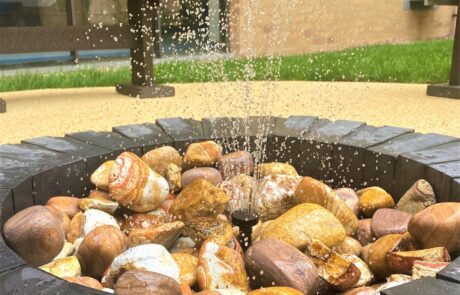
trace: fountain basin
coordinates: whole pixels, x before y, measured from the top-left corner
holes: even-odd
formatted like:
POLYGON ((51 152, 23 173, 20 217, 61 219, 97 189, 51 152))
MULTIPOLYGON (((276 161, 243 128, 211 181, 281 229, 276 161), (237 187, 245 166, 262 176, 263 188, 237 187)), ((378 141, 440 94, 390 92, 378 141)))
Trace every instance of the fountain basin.
MULTIPOLYGON (((33 205, 43 205, 50 197, 58 195, 86 196, 91 187, 89 176, 100 164, 109 159, 113 159, 124 150, 129 150, 140 156, 151 149, 165 145, 173 146, 183 153, 189 143, 209 139, 222 143, 225 151, 243 149, 254 152, 262 145, 266 152, 261 156, 261 162, 279 161, 292 164, 300 174, 320 179, 334 188, 344 186, 355 188, 374 185, 384 188, 397 200, 417 179, 424 178, 431 183, 439 202, 460 202, 460 142, 457 138, 436 134, 419 134, 410 129, 386 126, 380 127, 369 126, 362 122, 341 120, 335 121, 307 116, 292 116, 288 118, 268 117, 228 118, 207 118, 200 121, 180 118, 166 118, 147 124, 114 127, 112 132, 96 132, 92 131, 73 133, 60 138, 44 137, 25 140, 19 145, 0 145, 0 218, 1 226, 16 212, 33 205)), ((92 289, 69 283, 26 264, 0 239, 0 294, 22 294, 26 293, 41 294, 106 294, 92 289)), ((416 284, 448 285, 448 280, 455 281, 455 271, 446 271, 439 274, 440 280, 419 280, 416 284)), ((385 294, 398 294, 386 289, 385 294)))

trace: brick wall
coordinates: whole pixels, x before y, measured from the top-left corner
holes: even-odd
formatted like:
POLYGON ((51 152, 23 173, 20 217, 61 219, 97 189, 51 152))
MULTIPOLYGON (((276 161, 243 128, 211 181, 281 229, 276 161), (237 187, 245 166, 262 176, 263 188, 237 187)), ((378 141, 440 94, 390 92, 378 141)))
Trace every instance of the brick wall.
POLYGON ((325 51, 370 44, 394 42, 403 42, 444 37, 452 35, 454 31, 456 7, 452 6, 438 6, 434 8, 418 10, 404 10, 403 0, 250 0, 231 0, 230 5, 230 49, 233 54, 238 56, 278 54, 288 55, 316 51, 325 51))

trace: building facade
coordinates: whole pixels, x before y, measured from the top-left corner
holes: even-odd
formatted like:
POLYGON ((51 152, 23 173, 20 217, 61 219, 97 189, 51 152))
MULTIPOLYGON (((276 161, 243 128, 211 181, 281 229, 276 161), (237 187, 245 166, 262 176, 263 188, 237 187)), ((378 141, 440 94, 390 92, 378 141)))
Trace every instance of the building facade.
MULTIPOLYGON (((449 37, 454 33, 456 6, 417 5, 411 6, 410 2, 423 0, 232 0, 160 0, 161 20, 160 36, 161 50, 156 54, 161 56, 192 55, 214 53, 227 53, 236 56, 289 55, 320 51, 327 51, 372 44, 403 42, 449 37)), ((73 18, 72 23, 76 25, 99 25, 128 23, 127 0, 0 0, 0 27, 29 26, 62 26, 69 25, 69 13, 73 18)), ((38 61, 48 55, 48 60, 59 59, 70 59, 70 53, 35 54, 38 61)), ((118 55, 129 55, 127 50, 122 51, 87 52, 87 57, 118 55)), ((28 60, 22 54, 12 61, 28 60)), ((12 57, 0 56, 0 63, 12 57)))

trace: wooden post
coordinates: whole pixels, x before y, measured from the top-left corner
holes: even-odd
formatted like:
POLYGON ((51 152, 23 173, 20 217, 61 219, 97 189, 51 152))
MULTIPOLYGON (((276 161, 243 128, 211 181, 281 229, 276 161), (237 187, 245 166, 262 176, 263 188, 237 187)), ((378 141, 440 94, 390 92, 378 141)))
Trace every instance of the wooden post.
POLYGON ((0 99, 0 113, 5 113, 6 111, 6 103, 1 97, 0 99))
MULTIPOLYGON (((427 95, 441 97, 460 99, 460 22, 459 9, 458 7, 456 18, 456 25, 454 39, 454 44, 453 48, 452 57, 451 70, 449 83, 445 84, 437 84, 429 85, 427 89, 427 95)), ((451 1, 450 5, 455 5, 459 6, 460 0, 449 0, 451 1)), ((447 2, 446 5, 449 5, 447 2)))
POLYGON ((456 21, 456 28, 454 40, 453 52, 452 57, 451 72, 450 81, 449 85, 454 86, 460 86, 460 14, 459 16, 460 9, 460 5, 457 10, 456 21))
POLYGON ((159 8, 159 0, 128 0, 128 6, 129 24, 135 33, 136 46, 131 49, 131 84, 117 84, 116 89, 118 93, 139 98, 147 98, 173 96, 175 93, 173 86, 157 85, 154 82, 154 64, 153 59, 155 43, 154 40, 155 26, 157 18, 157 11, 159 8))
MULTIPOLYGON (((67 24, 71 26, 72 26, 76 25, 75 8, 75 4, 74 0, 66 0, 66 6, 67 20, 67 24)), ((70 51, 71 56, 74 64, 78 64, 78 58, 79 56, 78 51, 74 50, 72 51, 70 51)))

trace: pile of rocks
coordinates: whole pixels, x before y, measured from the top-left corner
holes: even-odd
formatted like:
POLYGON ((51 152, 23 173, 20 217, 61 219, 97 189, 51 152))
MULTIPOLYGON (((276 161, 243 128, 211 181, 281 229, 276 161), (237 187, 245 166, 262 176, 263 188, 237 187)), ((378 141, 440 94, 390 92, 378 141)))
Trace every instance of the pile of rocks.
POLYGON ((348 294, 374 294, 386 288, 428 276, 433 276, 460 253, 460 203, 437 203, 430 183, 418 180, 395 205, 393 197, 380 187, 369 187, 356 191, 349 188, 332 189, 322 182, 312 178, 299 176, 294 166, 283 163, 263 163, 256 166, 250 153, 238 151, 222 155, 222 147, 212 140, 189 145, 183 158, 173 147, 166 146, 152 150, 140 158, 131 152, 124 152, 113 161, 104 162, 90 177, 96 188, 85 198, 62 196, 52 197, 45 206, 33 206, 17 213, 6 222, 3 229, 5 240, 25 261, 67 281, 118 294, 248 294, 332 294, 344 292, 348 294), (253 245, 244 253, 239 243, 240 230, 232 224, 231 213, 250 206, 261 218, 252 232, 253 245))

